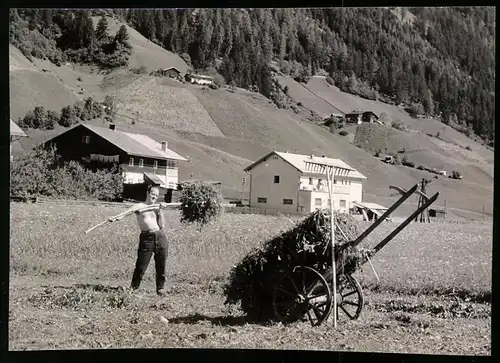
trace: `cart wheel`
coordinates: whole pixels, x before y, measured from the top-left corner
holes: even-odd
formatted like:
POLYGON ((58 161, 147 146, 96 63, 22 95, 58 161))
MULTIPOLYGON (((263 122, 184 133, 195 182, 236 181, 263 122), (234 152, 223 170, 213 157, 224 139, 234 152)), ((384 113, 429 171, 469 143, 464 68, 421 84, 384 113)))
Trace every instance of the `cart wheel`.
POLYGON ((307 315, 312 326, 318 326, 326 320, 331 312, 332 304, 332 294, 327 282, 321 274, 312 268, 305 266, 297 266, 291 272, 287 273, 280 279, 274 287, 273 294, 273 304, 275 316, 278 320, 284 323, 288 323, 298 321, 307 315))
POLYGON ((364 305, 364 299, 362 290, 361 286, 357 280, 353 277, 348 274, 346 275, 342 275, 339 279, 337 298, 337 319, 339 315, 339 312, 343 312, 349 319, 353 320, 357 319, 360 315, 364 305))

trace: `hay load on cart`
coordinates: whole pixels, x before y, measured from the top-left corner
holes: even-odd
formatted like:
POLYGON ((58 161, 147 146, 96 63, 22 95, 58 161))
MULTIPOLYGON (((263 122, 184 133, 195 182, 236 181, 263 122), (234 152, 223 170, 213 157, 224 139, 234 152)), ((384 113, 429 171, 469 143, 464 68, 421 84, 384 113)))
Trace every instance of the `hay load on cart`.
MULTIPOLYGON (((265 321, 275 320, 276 316, 273 297, 274 287, 284 275, 292 273, 295 266, 303 266, 308 267, 322 274, 327 273, 331 265, 331 241, 330 212, 326 210, 317 210, 291 229, 265 242, 262 247, 254 250, 244 257, 242 261, 232 268, 228 282, 225 286, 226 304, 241 304, 241 308, 252 320, 265 321)), ((338 232, 335 243, 335 258, 338 272, 353 273, 362 256, 362 252, 356 247, 350 245, 360 233, 358 221, 348 214, 335 213, 335 227, 338 232)), ((317 278, 316 274, 309 271, 309 278, 317 278)))
POLYGON ((329 216, 333 213, 321 210, 311 213, 307 218, 290 230, 266 242, 262 247, 251 252, 231 270, 228 282, 225 286, 226 304, 240 304, 242 309, 252 321, 274 321, 286 323, 307 319, 315 327, 327 320, 333 309, 334 327, 339 317, 339 312, 351 320, 359 318, 364 305, 363 291, 358 281, 353 277, 353 273, 374 256, 417 216, 429 207, 438 198, 439 192, 430 197, 423 192, 417 190, 418 183, 408 190, 391 185, 390 188, 399 192, 402 196, 388 210, 360 234, 355 218, 345 214, 334 214, 334 224, 329 216), (414 193, 420 194, 424 202, 396 228, 372 248, 358 248, 359 244, 397 208, 414 193), (330 232, 333 228, 335 232, 333 245, 330 232))

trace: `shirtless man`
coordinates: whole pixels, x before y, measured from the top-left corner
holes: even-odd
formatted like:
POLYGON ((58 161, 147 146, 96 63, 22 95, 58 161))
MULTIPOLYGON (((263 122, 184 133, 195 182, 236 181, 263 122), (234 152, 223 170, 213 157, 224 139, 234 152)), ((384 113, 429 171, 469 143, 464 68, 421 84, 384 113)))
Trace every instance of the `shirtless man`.
POLYGON ((108 218, 110 222, 118 221, 128 215, 135 213, 137 218, 137 222, 141 232, 139 238, 139 245, 137 253, 137 258, 131 284, 131 288, 134 290, 138 289, 154 252, 155 267, 156 271, 156 290, 158 295, 163 295, 164 291, 166 262, 168 255, 168 242, 164 230, 164 217, 161 209, 166 207, 167 203, 159 203, 159 207, 149 207, 157 202, 159 195, 159 187, 151 185, 148 187, 146 201, 142 203, 138 203, 125 211, 113 217, 108 218), (145 212, 139 210, 147 208, 145 212))

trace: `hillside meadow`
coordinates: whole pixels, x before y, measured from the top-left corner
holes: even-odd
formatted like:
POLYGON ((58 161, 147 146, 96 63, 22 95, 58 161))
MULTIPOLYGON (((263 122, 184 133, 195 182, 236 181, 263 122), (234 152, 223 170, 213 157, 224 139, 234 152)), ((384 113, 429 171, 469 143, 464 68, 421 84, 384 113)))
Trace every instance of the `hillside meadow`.
MULTIPOLYGON (((365 307, 359 319, 352 321, 341 315, 337 329, 333 328, 331 319, 319 327, 312 327, 306 322, 264 325, 248 321, 237 306, 225 305, 222 286, 232 266, 251 250, 272 236, 292 227, 299 217, 223 214, 219 220, 198 232, 194 227, 181 225, 178 211, 166 211, 169 254, 167 269, 167 295, 160 298, 154 292, 154 264, 152 260, 140 290, 132 295, 126 291, 135 262, 138 233, 133 217, 100 227, 86 235, 84 231, 121 210, 117 207, 53 205, 11 203, 9 326, 9 350, 137 348, 243 348, 394 352, 410 353, 490 355, 491 310, 489 302, 491 293, 491 225, 473 224, 466 225, 412 224, 372 259, 380 280, 378 284, 368 265, 356 275, 364 287, 365 307)), ((379 241, 395 225, 385 222, 366 242, 365 247, 379 241)))

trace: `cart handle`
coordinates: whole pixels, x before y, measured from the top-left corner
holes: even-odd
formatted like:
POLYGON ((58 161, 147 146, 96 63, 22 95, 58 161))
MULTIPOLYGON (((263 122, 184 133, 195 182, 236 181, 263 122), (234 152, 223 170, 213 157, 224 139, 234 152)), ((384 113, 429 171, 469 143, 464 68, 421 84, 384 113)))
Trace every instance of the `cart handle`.
POLYGON ((386 237, 378 244, 372 249, 372 257, 376 253, 382 248, 400 232, 404 228, 419 214, 424 210, 430 206, 439 196, 439 191, 429 199, 419 208, 414 212, 402 223, 386 237))
MULTIPOLYGON (((388 187, 391 189, 393 189, 404 195, 406 192, 406 190, 402 188, 392 185, 388 187)), ((429 198, 426 194, 421 191, 417 190, 414 192, 420 195, 425 199, 423 200, 428 200, 429 198)))
POLYGON ((418 184, 415 184, 412 188, 405 192, 401 198, 395 203, 380 217, 372 224, 360 235, 356 239, 353 243, 354 247, 361 242, 365 238, 380 224, 398 207, 416 191, 418 187, 418 184))

